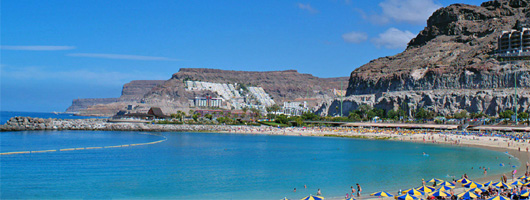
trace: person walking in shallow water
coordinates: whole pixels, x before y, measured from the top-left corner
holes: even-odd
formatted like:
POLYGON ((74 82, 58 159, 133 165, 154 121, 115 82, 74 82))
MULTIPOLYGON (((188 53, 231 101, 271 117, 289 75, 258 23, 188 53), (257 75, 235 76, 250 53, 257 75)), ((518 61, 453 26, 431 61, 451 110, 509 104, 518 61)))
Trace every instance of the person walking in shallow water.
POLYGON ((357 184, 357 196, 360 197, 361 196, 362 188, 361 187, 357 182, 356 186, 357 184))
POLYGON ((321 196, 322 194, 321 195, 321 191, 322 190, 318 189, 317 194, 317 196, 321 196))

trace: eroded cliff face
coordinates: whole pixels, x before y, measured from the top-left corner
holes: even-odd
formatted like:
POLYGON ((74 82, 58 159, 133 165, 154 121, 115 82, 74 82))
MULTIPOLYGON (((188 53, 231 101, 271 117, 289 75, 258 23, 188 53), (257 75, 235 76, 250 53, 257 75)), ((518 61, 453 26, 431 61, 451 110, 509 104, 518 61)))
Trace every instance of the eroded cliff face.
POLYGON ((503 31, 512 29, 518 20, 523 22, 529 15, 530 9, 528 0, 497 0, 484 3, 480 6, 476 6, 461 4, 452 5, 438 10, 428 19, 427 27, 411 40, 406 50, 394 56, 385 57, 374 60, 358 68, 351 73, 347 95, 370 94, 381 92, 417 90, 452 89, 485 89, 514 87, 514 76, 518 77, 518 87, 530 87, 530 73, 529 66, 516 63, 501 63, 494 58, 493 54, 496 48, 497 38, 503 31))
POLYGON ((312 98, 320 94, 329 92, 332 89, 339 89, 342 80, 346 88, 348 77, 332 78, 320 78, 307 74, 299 73, 295 70, 258 72, 254 71, 238 71, 198 68, 183 68, 177 73, 173 74, 172 78, 164 83, 154 88, 144 97, 144 101, 148 102, 155 101, 162 101, 185 102, 182 100, 192 98, 197 95, 184 90, 184 80, 193 80, 217 83, 235 83, 244 84, 248 86, 255 86, 262 87, 277 103, 307 97, 312 98))
MULTIPOLYGON (((413 114, 417 108, 423 108, 444 115, 448 115, 453 114, 457 111, 465 110, 469 112, 477 113, 482 112, 491 116, 497 116, 499 113, 508 109, 513 111, 514 105, 515 93, 513 88, 509 90, 505 89, 481 89, 451 90, 453 89, 439 90, 407 91, 400 91, 381 93, 366 95, 351 95, 345 98, 343 102, 343 115, 347 116, 349 112, 358 109, 360 105, 366 104, 378 109, 391 110, 400 107, 406 110, 409 114, 413 114)), ((518 89, 517 103, 518 112, 530 112, 530 89, 518 89)), ((325 102, 324 105, 316 112, 323 115, 330 115, 332 116, 340 114, 340 100, 325 102)))
POLYGON ((134 80, 124 85, 122 89, 122 93, 120 97, 120 99, 129 100, 140 100, 146 94, 154 87, 158 85, 162 84, 166 81, 164 80, 134 80))

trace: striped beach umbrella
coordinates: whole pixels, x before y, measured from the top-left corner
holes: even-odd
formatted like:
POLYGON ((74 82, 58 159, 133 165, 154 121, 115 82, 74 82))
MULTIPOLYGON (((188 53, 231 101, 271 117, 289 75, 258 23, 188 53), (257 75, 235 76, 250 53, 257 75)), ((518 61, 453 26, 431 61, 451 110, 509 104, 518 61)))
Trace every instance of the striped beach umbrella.
POLYGON ((482 184, 482 185, 486 187, 494 183, 491 181, 488 182, 486 182, 482 184))
POLYGON ((522 185, 526 186, 529 186, 530 184, 530 182, 525 183, 522 185))
POLYGON ((456 181, 463 184, 466 184, 470 182, 472 182, 472 181, 466 178, 463 178, 456 181))
POLYGON ((356 200, 353 196, 346 199, 347 200, 356 200))
POLYGON ((282 199, 280 200, 290 200, 285 197, 282 199))
POLYGON ((431 182, 441 183, 446 181, 440 179, 434 178, 430 180, 427 182, 433 183, 431 182))
POLYGON ((417 188, 415 189, 417 190, 425 193, 429 193, 432 192, 436 190, 434 187, 426 186, 422 186, 417 188))
POLYGON ((463 184, 464 187, 469 188, 476 188, 478 187, 479 188, 484 186, 476 182, 473 181, 466 184, 463 184))
POLYGON ((308 196, 301 199, 302 200, 324 200, 324 197, 318 196, 310 195, 308 196))
POLYGON ((425 193, 421 191, 419 191, 414 188, 411 189, 403 191, 403 194, 408 194, 417 196, 424 195, 425 193))
POLYGON ((522 182, 517 180, 517 181, 512 182, 510 185, 520 185, 518 186, 525 184, 523 183, 522 182))
POLYGON ((429 196, 440 197, 446 197, 451 196, 449 193, 442 191, 439 190, 428 194, 429 196))
POLYGON ((492 184, 493 186, 498 187, 498 188, 503 187, 507 189, 511 189, 512 187, 509 185, 503 182, 499 182, 501 181, 497 182, 496 182, 492 184))
POLYGON ((468 191, 457 195, 457 197, 464 199, 477 198, 479 197, 473 192, 468 191))
POLYGON ((440 185, 444 186, 455 187, 455 184, 454 184, 450 182, 446 182, 448 181, 441 183, 440 185))
POLYGON ((379 192, 378 192, 370 194, 372 196, 387 197, 393 197, 393 195, 387 192, 383 191, 379 192))
POLYGON ((511 199, 503 196, 498 195, 493 197, 492 197, 486 200, 509 200, 511 199))
POLYGON ((421 198, 408 194, 403 194, 405 195, 398 196, 397 199, 400 200, 420 200, 421 198))
POLYGON ((455 186, 441 186, 441 187, 437 189, 440 191, 447 191, 455 188, 453 187, 455 186))
POLYGON ((520 179, 521 179, 521 180, 529 178, 528 177, 524 175, 517 178, 520 179))

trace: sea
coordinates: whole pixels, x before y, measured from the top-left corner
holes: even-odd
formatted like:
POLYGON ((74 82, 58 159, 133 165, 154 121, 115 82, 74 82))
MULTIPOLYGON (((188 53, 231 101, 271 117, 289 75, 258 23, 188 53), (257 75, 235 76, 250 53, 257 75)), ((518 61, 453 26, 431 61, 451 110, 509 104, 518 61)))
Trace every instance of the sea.
POLYGON ((445 180, 459 179, 465 173, 472 179, 484 177, 483 167, 488 168, 488 175, 507 173, 519 166, 520 162, 506 153, 477 148, 393 141, 322 137, 251 135, 218 133, 95 131, 24 131, 20 132, 0 132, 0 153, 56 150, 48 152, 0 155, 0 199, 236 199, 298 199, 311 194, 316 194, 319 188, 325 198, 343 198, 358 182, 363 190, 363 195, 382 190, 392 193, 422 185, 422 179, 439 178, 445 180))

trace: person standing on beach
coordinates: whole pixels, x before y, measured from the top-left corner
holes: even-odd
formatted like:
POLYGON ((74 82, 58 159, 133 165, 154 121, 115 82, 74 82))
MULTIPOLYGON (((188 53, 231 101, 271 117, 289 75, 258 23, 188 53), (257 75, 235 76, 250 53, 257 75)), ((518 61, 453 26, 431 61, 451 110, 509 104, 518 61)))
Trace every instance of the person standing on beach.
POLYGON ((321 196, 322 194, 321 195, 321 191, 322 190, 318 189, 317 194, 317 196, 321 196))
POLYGON ((362 188, 361 187, 357 182, 356 186, 357 184, 357 196, 360 197, 361 196, 362 188))
POLYGON ((351 186, 351 195, 354 196, 355 194, 355 188, 354 190, 353 186, 351 186))

